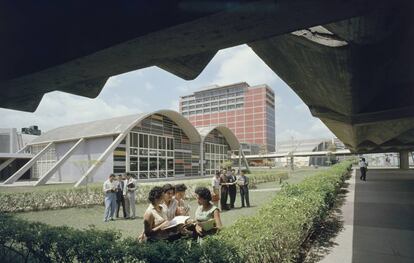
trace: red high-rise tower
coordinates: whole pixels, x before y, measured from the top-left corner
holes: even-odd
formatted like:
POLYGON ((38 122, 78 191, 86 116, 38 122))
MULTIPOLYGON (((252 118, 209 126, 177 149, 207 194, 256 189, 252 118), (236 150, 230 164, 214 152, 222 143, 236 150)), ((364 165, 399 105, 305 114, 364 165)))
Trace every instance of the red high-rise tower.
POLYGON ((201 127, 221 124, 230 128, 235 134, 241 143, 245 143, 251 145, 258 145, 259 151, 275 152, 275 98, 274 93, 268 85, 264 84, 250 87, 246 82, 242 82, 224 86, 210 86, 195 92, 193 94, 180 97, 180 111, 195 127, 201 127))

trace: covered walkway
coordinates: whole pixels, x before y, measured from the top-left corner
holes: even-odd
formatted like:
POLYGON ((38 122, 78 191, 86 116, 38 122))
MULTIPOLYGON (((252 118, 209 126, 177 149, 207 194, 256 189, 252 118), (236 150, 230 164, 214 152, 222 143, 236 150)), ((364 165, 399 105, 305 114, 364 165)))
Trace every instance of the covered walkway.
POLYGON ((379 170, 368 170, 366 182, 359 180, 359 171, 354 171, 352 178, 348 181, 349 185, 345 201, 338 213, 343 225, 343 229, 330 243, 332 247, 321 249, 328 252, 320 262, 351 262, 355 263, 364 262, 393 262, 397 263, 414 262, 414 170, 377 169, 379 170))

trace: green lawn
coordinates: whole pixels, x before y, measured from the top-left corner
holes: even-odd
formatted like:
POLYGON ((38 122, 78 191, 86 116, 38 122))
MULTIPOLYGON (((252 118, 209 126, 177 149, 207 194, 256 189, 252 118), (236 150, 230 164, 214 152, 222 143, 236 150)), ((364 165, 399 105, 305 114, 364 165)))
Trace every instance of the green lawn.
MULTIPOLYGON (((57 226, 65 225, 81 229, 86 228, 90 225, 94 225, 100 229, 113 229, 121 232, 124 237, 134 237, 143 230, 142 215, 149 204, 136 204, 138 218, 134 220, 129 220, 119 219, 115 221, 104 223, 103 220, 104 206, 95 206, 88 208, 72 208, 56 210, 50 210, 35 212, 16 213, 16 216, 31 221, 38 221, 57 226)), ((255 214, 262 205, 272 199, 280 187, 279 182, 270 182, 257 185, 257 189, 250 191, 250 196, 251 208, 240 208, 240 195, 236 196, 236 208, 232 210, 223 212, 221 215, 224 226, 231 225, 236 219, 255 214)), ((292 172, 287 180, 290 184, 300 182, 304 178, 319 171, 319 169, 302 169, 292 172)), ((195 200, 190 201, 191 211, 190 215, 193 216, 197 205, 195 200)))

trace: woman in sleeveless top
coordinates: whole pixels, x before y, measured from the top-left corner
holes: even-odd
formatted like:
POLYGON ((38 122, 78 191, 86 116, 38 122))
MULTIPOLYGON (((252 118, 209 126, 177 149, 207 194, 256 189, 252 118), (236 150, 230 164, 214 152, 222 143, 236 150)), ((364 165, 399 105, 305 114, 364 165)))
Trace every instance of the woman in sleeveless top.
POLYGON ((195 227, 195 231, 198 236, 203 236, 207 234, 215 233, 219 229, 222 227, 222 224, 220 216, 220 210, 216 206, 211 203, 211 197, 212 199, 211 193, 208 188, 202 187, 197 187, 195 191, 197 197, 197 201, 199 205, 195 213, 195 218, 196 222, 195 227))
POLYGON ((147 239, 150 240, 166 239, 170 237, 170 231, 164 229, 169 225, 169 221, 167 220, 167 216, 160 205, 163 201, 163 188, 155 186, 157 187, 152 188, 149 194, 148 199, 150 203, 144 215, 144 233, 138 238, 142 241, 147 239))
POLYGON ((173 198, 175 194, 175 187, 170 184, 166 184, 163 186, 164 198, 163 202, 161 205, 163 209, 163 210, 166 214, 168 220, 172 220, 175 216, 180 215, 178 211, 178 201, 173 198))

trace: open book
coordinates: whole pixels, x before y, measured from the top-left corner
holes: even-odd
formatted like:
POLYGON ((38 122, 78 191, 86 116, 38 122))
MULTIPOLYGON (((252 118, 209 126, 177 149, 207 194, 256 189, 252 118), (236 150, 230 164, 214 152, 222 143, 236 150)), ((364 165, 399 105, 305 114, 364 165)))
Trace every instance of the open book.
POLYGON ((164 229, 167 229, 172 228, 181 224, 185 224, 185 222, 191 217, 187 216, 177 216, 173 218, 170 222, 169 226, 164 229))

